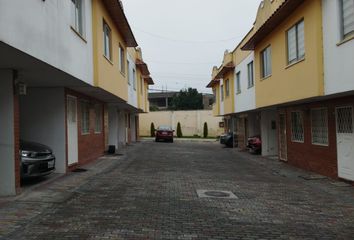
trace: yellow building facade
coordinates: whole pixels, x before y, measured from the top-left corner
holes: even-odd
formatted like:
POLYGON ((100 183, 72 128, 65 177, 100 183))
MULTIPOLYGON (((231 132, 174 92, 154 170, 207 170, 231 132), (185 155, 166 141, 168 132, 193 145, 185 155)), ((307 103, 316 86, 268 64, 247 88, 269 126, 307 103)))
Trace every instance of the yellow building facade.
POLYGON ((298 6, 286 8, 286 3, 295 1, 282 1, 282 4, 276 3, 271 3, 271 1, 264 1, 264 7, 259 9, 258 16, 255 25, 254 33, 250 40, 243 46, 243 50, 254 50, 255 60, 256 107, 260 108, 300 100, 321 96, 324 94, 323 68, 322 20, 321 0, 315 0, 311 1, 306 1, 298 6), (288 57, 287 35, 288 31, 299 23, 303 23, 304 31, 304 56, 289 64, 288 57), (269 47, 271 54, 271 73, 266 76, 262 76, 262 51, 269 47), (270 18, 273 14, 281 12, 290 12, 283 20, 278 22, 264 20, 270 18), (262 30, 267 28, 273 30, 262 30))

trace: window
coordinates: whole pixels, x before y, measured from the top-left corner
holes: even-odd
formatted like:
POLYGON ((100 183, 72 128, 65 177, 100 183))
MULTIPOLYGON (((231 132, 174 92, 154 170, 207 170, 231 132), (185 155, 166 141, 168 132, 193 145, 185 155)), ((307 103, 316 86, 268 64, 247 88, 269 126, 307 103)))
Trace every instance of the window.
POLYGON ((100 104, 96 104, 95 107, 95 133, 101 133, 102 131, 102 105, 100 104))
POLYGON ((296 112, 292 112, 291 115, 291 129, 292 141, 295 142, 304 142, 304 136, 303 119, 302 112, 298 111, 296 112))
POLYGON ((109 60, 111 60, 111 30, 108 25, 104 22, 103 25, 104 42, 104 56, 109 60))
POLYGON ((137 70, 133 69, 133 74, 132 78, 133 82, 133 87, 135 91, 136 89, 136 71, 137 70))
POLYGON ((268 77, 272 74, 271 63, 271 47, 269 46, 261 52, 261 74, 262 78, 264 78, 268 77))
POLYGON ((142 96, 144 92, 144 80, 141 76, 140 81, 140 90, 142 96))
POLYGON ((222 84, 220 88, 221 94, 221 101, 225 100, 224 99, 224 87, 222 84))
POLYGON ((84 34, 84 14, 83 1, 81 0, 72 0, 72 26, 78 34, 79 33, 82 37, 84 34))
POLYGON ((236 78, 236 94, 240 94, 241 92, 241 81, 240 83, 241 79, 240 80, 241 75, 240 74, 242 73, 238 72, 237 71, 236 78))
POLYGON ((130 77, 131 79, 130 68, 130 63, 127 59, 127 80, 129 85, 131 85, 131 80, 130 77))
POLYGON ((81 133, 84 134, 89 134, 90 128, 90 112, 89 103, 85 101, 82 101, 81 104, 81 133))
POLYGON ((341 13, 342 19, 341 17, 342 27, 342 37, 343 39, 353 34, 354 34, 354 0, 341 0, 341 13))
POLYGON ((225 82, 225 87, 226 97, 228 97, 230 93, 230 87, 229 80, 228 78, 225 82))
POLYGON ((311 112, 311 124, 312 138, 312 142, 313 144, 322 145, 328 145, 328 112, 326 108, 320 108, 318 109, 312 109, 311 112))
POLYGON ((300 60, 304 58, 305 57, 305 53, 304 32, 304 22, 302 19, 300 22, 296 24, 291 28, 287 31, 287 38, 288 58, 288 64, 291 64, 300 60))
POLYGON ((254 76, 253 61, 251 62, 247 65, 248 71, 248 88, 252 88, 254 85, 254 76))
POLYGON ((124 49, 120 44, 119 47, 119 68, 121 73, 125 74, 125 53, 124 49))

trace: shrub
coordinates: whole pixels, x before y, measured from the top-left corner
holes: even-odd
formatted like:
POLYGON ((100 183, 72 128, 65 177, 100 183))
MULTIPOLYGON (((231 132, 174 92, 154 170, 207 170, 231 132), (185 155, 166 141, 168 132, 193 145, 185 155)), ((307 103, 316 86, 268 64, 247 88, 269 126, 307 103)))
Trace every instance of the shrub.
POLYGON ((206 121, 204 124, 203 133, 203 137, 206 138, 208 137, 208 126, 206 121))
POLYGON ((180 122, 178 122, 177 127, 177 136, 178 138, 182 138, 183 136, 180 122))
POLYGON ((152 121, 150 129, 150 133, 151 137, 155 137, 155 127, 153 122, 152 121))

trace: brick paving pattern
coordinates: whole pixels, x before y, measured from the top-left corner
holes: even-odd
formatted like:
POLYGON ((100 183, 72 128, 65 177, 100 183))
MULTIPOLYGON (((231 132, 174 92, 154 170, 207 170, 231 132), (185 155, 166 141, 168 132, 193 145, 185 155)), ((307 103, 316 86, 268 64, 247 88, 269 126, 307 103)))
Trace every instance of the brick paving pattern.
POLYGON ((68 181, 78 182, 77 178, 61 180, 66 187, 60 188, 60 181, 56 185, 54 197, 39 197, 21 197, 0 206, 0 238, 5 239, 146 239, 180 239, 184 240, 199 239, 354 239, 354 187, 336 186, 328 179, 306 180, 298 176, 310 174, 282 163, 246 153, 239 153, 234 150, 222 148, 219 144, 207 143, 179 143, 171 144, 146 142, 128 148, 124 158, 116 161, 111 161, 109 166, 103 171, 82 179, 78 187, 74 188, 68 181), (237 199, 198 198, 196 190, 220 190, 233 192, 237 199), (13 211, 13 218, 9 217, 8 211, 13 211), (1 216, 7 212, 7 219, 1 216))

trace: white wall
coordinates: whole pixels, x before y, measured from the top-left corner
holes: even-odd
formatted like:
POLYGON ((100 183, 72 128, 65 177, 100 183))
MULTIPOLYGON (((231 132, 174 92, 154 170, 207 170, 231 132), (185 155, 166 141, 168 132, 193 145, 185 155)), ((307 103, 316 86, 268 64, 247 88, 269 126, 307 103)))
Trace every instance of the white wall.
POLYGON ((126 131, 125 116, 125 112, 123 111, 119 111, 118 114, 118 142, 119 146, 125 146, 126 144, 126 131))
POLYGON ((108 109, 108 130, 109 128, 108 135, 108 145, 114 145, 116 148, 117 150, 119 147, 119 134, 118 136, 119 130, 119 117, 118 113, 117 108, 113 106, 109 106, 108 109))
POLYGON ((15 149, 14 142, 15 144, 14 135, 14 108, 13 83, 12 74, 11 70, 0 70, 0 196, 16 195, 15 182, 15 149))
MULTIPOLYGON (((255 99, 255 86, 248 88, 248 64, 253 61, 254 61, 254 53, 252 52, 249 56, 242 61, 237 67, 236 65, 235 74, 235 93, 234 91, 235 97, 235 105, 234 103, 235 109, 233 110, 237 113, 243 112, 255 109, 256 108, 255 99), (236 93, 236 73, 237 73, 240 72, 241 80, 241 93, 239 94, 236 93)), ((255 75, 254 78, 252 79, 255 79, 255 75)))
POLYGON ((137 97, 137 91, 138 87, 137 84, 138 84, 136 72, 136 66, 134 61, 132 57, 131 57, 128 52, 127 57, 127 58, 129 62, 129 67, 128 72, 129 70, 129 75, 128 75, 130 79, 129 78, 130 86, 128 83, 128 104, 137 108, 138 104, 137 97), (135 88, 134 90, 134 85, 133 81, 134 81, 133 75, 133 70, 135 70, 135 88))
POLYGON ((56 157, 56 172, 61 173, 66 173, 66 139, 65 135, 66 131, 65 124, 66 120, 65 115, 65 93, 64 88, 29 88, 27 91, 27 95, 20 97, 20 135, 22 140, 37 142, 48 146, 52 149, 56 157))
POLYGON ((323 6, 323 26, 324 62, 325 95, 332 94, 353 90, 354 90, 353 68, 354 64, 354 40, 349 41, 338 46, 336 45, 341 42, 341 21, 339 1, 335 0, 322 0, 323 6))
POLYGON ((85 6, 85 27, 86 31, 85 35, 86 43, 71 29, 72 16, 71 15, 71 0, 52 0, 48 1, 34 0, 0 0, 0 41, 12 46, 69 74, 92 85, 93 83, 93 56, 92 33, 92 10, 91 1, 87 0, 83 1, 85 6))
POLYGON ((131 140, 132 142, 136 142, 137 141, 136 136, 136 124, 135 115, 133 114, 131 114, 131 140))
POLYGON ((204 122, 207 122, 208 126, 208 132, 210 137, 214 137, 219 136, 224 132, 224 129, 219 127, 219 122, 223 121, 222 117, 214 117, 212 110, 200 110, 196 111, 165 111, 151 112, 144 114, 139 114, 139 136, 150 136, 150 131, 151 123, 154 123, 155 128, 156 128, 162 125, 166 125, 171 126, 175 131, 179 121, 181 124, 182 132, 184 136, 190 136, 197 135, 202 136, 203 132, 204 122))
POLYGON ((261 130, 262 150, 262 155, 265 156, 273 156, 278 154, 277 129, 272 129, 272 121, 276 122, 276 118, 277 114, 276 110, 265 110, 261 112, 261 130))

